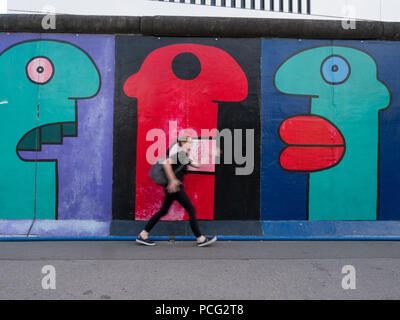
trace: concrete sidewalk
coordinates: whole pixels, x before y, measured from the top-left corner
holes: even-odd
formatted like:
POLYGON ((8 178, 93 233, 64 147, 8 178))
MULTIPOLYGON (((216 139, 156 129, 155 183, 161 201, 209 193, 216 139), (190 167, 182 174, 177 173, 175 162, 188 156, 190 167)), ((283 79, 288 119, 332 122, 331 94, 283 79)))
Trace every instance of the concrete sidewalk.
POLYGON ((219 241, 215 246, 207 248, 197 248, 193 242, 158 242, 156 247, 144 247, 128 241, 98 241, 88 242, 75 241, 71 242, 0 242, 0 299, 268 299, 400 299, 400 242, 316 242, 239 242, 219 241), (44 276, 41 272, 42 267, 50 264, 56 268, 56 290, 43 290, 41 283, 44 276), (341 284, 344 276, 341 272, 344 265, 353 265, 356 270, 356 290, 343 290, 341 284))

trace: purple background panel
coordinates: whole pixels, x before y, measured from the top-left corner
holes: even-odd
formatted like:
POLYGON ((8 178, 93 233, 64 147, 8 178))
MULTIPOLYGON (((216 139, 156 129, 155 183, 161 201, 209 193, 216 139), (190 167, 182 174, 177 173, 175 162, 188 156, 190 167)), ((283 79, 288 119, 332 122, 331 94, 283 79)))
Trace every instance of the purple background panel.
POLYGON ((89 54, 99 69, 101 78, 101 88, 97 96, 91 99, 78 101, 78 137, 65 138, 62 146, 52 145, 45 146, 45 150, 55 154, 58 161, 58 180, 59 186, 58 219, 78 219, 111 220, 112 170, 113 103, 114 79, 114 40, 113 36, 71 35, 43 35, 42 39, 56 39, 70 42, 81 48, 89 54))

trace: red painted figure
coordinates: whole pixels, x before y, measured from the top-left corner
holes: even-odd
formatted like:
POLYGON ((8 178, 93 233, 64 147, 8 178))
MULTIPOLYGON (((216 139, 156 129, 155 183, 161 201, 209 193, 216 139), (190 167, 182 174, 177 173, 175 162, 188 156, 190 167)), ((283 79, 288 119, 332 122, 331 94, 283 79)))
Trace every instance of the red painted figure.
MULTIPOLYGON (((168 145, 177 140, 175 136, 169 136, 169 121, 176 121, 178 134, 182 129, 191 129, 197 132, 197 136, 201 137, 201 129, 217 129, 218 101, 242 101, 247 97, 248 89, 247 79, 243 71, 236 61, 226 52, 215 47, 196 44, 175 44, 156 49, 147 56, 138 72, 129 77, 124 85, 124 91, 127 96, 137 98, 138 108, 135 215, 135 220, 148 220, 160 208, 164 194, 164 190, 153 183, 149 176, 149 171, 152 164, 146 160, 146 150, 155 142, 146 140, 147 131, 157 128, 163 130, 167 138, 168 145), (185 79, 184 73, 194 66, 187 64, 179 64, 179 57, 188 54, 198 60, 199 70, 185 79)), ((188 175, 184 182, 185 189, 197 210, 197 218, 212 220, 214 215, 214 188, 215 176, 211 174, 198 174, 194 173, 188 175)), ((175 205, 165 219, 172 220, 178 220, 187 219, 182 208, 175 205)), ((215 130, 209 137, 215 137, 215 130)), ((160 159, 165 154, 159 154, 160 159)))

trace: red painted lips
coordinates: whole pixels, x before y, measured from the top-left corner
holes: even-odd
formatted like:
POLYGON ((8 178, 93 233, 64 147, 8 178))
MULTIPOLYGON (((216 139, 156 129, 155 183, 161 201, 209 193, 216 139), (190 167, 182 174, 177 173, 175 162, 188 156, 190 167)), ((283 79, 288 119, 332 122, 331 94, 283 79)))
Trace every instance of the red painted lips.
POLYGON ((339 129, 327 120, 321 117, 313 115, 302 115, 289 118, 282 123, 279 129, 279 134, 281 138, 288 146, 280 153, 280 164, 283 169, 290 171, 310 172, 322 170, 330 168, 334 166, 340 162, 345 152, 345 141, 339 129))

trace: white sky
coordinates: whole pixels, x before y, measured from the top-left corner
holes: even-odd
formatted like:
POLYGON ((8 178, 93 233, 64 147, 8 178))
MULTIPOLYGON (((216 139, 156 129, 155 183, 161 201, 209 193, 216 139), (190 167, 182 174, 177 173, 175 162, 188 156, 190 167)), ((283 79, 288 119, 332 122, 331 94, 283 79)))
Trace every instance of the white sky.
POLYGON ((7 0, 0 0, 0 14, 2 13, 6 13, 7 11, 7 0))
MULTIPOLYGON (((393 21, 400 21, 400 0, 311 0, 312 16, 257 10, 249 10, 233 8, 227 8, 165 2, 145 0, 8 0, 8 13, 39 12, 47 5, 52 5, 57 13, 81 14, 86 15, 125 15, 140 16, 163 15, 204 16, 249 17, 299 18, 303 18, 326 19, 330 17, 334 18, 346 16, 346 11, 353 17, 361 19, 393 21)), ((274 0, 276 4, 275 7, 279 7, 279 0, 274 0)), ((0 0, 0 2, 3 6, 7 0, 0 0)), ((293 1, 295 7, 297 7, 297 1, 293 1)), ((257 6, 259 7, 259 1, 256 1, 257 6)), ((200 0, 196 0, 196 3, 200 3, 200 0)), ((206 0, 206 3, 210 3, 210 0, 206 0)), ((246 3, 250 3, 250 0, 246 0, 246 3)), ((218 4, 221 0, 216 0, 218 4)), ((307 0, 302 0, 305 4, 307 0)), ((241 1, 236 1, 239 5, 241 1)), ((227 0, 228 5, 231 2, 227 0)))

